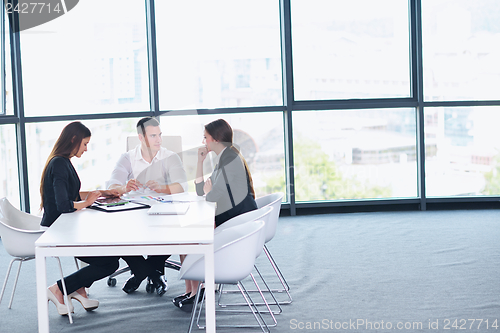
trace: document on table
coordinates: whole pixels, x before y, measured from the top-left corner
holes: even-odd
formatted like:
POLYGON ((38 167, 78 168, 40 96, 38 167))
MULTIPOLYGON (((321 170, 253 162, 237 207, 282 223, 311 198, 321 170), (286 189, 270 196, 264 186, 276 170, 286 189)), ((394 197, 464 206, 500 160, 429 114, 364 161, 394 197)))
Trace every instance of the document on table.
POLYGON ((166 194, 138 193, 129 192, 122 197, 133 202, 137 202, 150 205, 160 202, 166 203, 171 202, 186 202, 205 201, 205 196, 199 196, 194 193, 190 193, 186 192, 182 193, 167 195, 166 194))
POLYGON ((165 203, 159 203, 154 205, 148 210, 148 214, 151 215, 182 215, 186 214, 186 213, 189 208, 190 203, 188 202, 169 202, 165 203))

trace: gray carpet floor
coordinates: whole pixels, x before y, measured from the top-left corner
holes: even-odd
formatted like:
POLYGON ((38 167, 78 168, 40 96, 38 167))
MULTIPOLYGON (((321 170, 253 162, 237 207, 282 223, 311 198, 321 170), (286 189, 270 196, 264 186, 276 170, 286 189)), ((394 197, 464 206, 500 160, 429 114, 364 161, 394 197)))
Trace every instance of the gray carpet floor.
MULTIPOLYGON (((498 332, 500 324, 500 224, 499 213, 494 210, 473 210, 467 211, 399 212, 358 213, 288 217, 281 217, 277 233, 268 246, 290 285, 294 303, 283 306, 283 313, 277 316, 278 324, 271 332, 323 331, 374 332, 406 331, 413 332, 446 332, 459 329, 478 332, 498 332)), ((52 332, 186 332, 189 316, 172 305, 172 298, 183 292, 183 284, 176 271, 166 270, 170 290, 162 297, 146 293, 144 283, 135 293, 127 295, 119 288, 130 275, 124 274, 118 277, 117 287, 108 287, 105 279, 97 282, 90 288, 91 297, 98 298, 102 305, 94 312, 87 312, 76 302, 75 307, 74 324, 70 325, 67 318, 58 315, 53 305, 49 304, 50 326, 52 332)), ((35 262, 31 261, 23 265, 12 309, 7 309, 13 278, 8 283, 7 292, 0 306, 0 332, 37 332, 37 321, 35 279, 35 262)), ((4 277, 10 258, 0 243, 0 278, 4 277)), ((272 281, 272 271, 267 260, 262 255, 257 262, 267 280, 272 281)), ((48 279, 51 283, 58 278, 57 261, 48 258, 48 279)), ((218 323, 248 320, 248 316, 217 314, 218 323)), ((71 258, 62 258, 66 274, 75 269, 71 258)), ((221 329, 220 332, 259 332, 259 329, 221 329)), ((285 300, 282 292, 278 297, 285 300)))

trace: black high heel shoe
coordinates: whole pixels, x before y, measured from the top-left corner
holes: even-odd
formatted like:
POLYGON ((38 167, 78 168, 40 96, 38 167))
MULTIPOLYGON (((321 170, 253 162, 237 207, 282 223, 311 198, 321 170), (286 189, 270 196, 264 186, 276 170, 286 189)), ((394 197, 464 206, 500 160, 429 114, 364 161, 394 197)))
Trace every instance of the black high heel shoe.
POLYGON ((172 301, 173 302, 175 306, 179 307, 179 302, 187 298, 190 298, 188 297, 192 294, 189 292, 187 293, 185 293, 174 298, 172 301))
MULTIPOLYGON (((178 307, 182 310, 186 312, 191 312, 195 301, 196 295, 196 294, 179 301, 178 307)), ((204 294, 205 288, 202 288, 200 291, 200 295, 198 301, 199 304, 203 298, 204 294)))

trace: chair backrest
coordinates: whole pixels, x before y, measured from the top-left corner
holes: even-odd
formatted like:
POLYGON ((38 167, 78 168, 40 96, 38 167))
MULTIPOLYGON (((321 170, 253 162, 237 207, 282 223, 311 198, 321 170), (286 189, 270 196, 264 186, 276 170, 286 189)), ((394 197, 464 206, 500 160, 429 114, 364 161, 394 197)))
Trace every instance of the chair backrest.
POLYGON ((5 224, 19 229, 26 230, 39 230, 40 228, 41 217, 35 216, 21 211, 16 208, 4 197, 0 199, 0 220, 4 222, 5 224))
MULTIPOLYGON (((180 136, 162 136, 162 147, 163 147, 178 154, 182 162, 182 137, 180 136)), ((128 137, 127 138, 127 151, 128 151, 134 148, 141 143, 138 137, 139 136, 130 136, 128 137)))
POLYGON ((257 207, 260 208, 270 206, 274 208, 269 219, 269 223, 266 226, 266 243, 268 242, 275 236, 282 200, 284 196, 284 192, 275 193, 261 197, 256 199, 257 207))
MULTIPOLYGON (((215 283, 233 284, 247 277, 252 270, 255 262, 255 256, 256 248, 263 245, 260 244, 264 230, 265 223, 262 221, 251 221, 227 229, 214 235, 214 250, 215 264, 214 269, 215 283)), ((204 273, 205 269, 204 258, 199 255, 187 255, 183 263, 180 272, 180 278, 200 281, 204 281, 204 273)))
POLYGON ((11 205, 9 201, 5 198, 0 198, 0 236, 4 247, 11 256, 23 258, 30 257, 34 257, 35 253, 35 241, 43 234, 44 230, 40 230, 40 226, 41 218, 21 211, 11 205))
POLYGON ((35 243, 38 238, 43 234, 44 230, 24 230, 13 227, 7 224, 0 220, 0 234, 4 248, 11 256, 16 257, 22 258, 33 257, 35 256, 35 243))
MULTIPOLYGON (((227 229, 252 221, 260 220, 264 221, 265 225, 265 229, 267 229, 267 226, 270 222, 271 215, 274 208, 270 206, 267 206, 262 208, 258 209, 236 216, 220 225, 215 229, 214 234, 219 233, 227 229)), ((262 248, 257 248, 256 257, 257 257, 261 254, 264 245, 266 241, 266 230, 262 234, 262 240, 261 238, 262 248)))
POLYGON ((267 219, 270 217, 272 210, 270 207, 263 207, 263 209, 258 208, 258 209, 247 212, 236 216, 228 220, 222 224, 215 228, 215 233, 219 232, 228 228, 245 223, 252 220, 264 220, 264 222, 267 222, 267 219))

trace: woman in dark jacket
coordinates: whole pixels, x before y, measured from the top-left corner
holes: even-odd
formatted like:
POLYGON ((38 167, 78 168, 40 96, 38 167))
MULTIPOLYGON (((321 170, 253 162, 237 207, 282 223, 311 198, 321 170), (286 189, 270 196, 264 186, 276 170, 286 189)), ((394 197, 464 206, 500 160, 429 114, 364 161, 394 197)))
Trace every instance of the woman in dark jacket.
MULTIPOLYGON (((251 175, 247 163, 240 153, 233 145, 233 131, 229 124, 223 119, 219 119, 205 125, 204 138, 203 142, 205 146, 200 148, 198 152, 198 158, 196 178, 195 183, 197 194, 201 196, 206 194, 206 200, 217 203, 215 215, 215 227, 219 226, 228 220, 238 215, 257 209, 251 175), (205 181, 203 177, 203 163, 207 155, 211 150, 217 155, 216 160, 216 165, 211 176, 205 181)), ((190 311, 194 302, 198 285, 197 281, 186 280, 186 293, 173 299, 174 304, 184 310, 190 311)))
MULTIPOLYGON (((72 122, 65 127, 57 140, 42 172, 40 191, 42 202, 43 214, 41 225, 47 228, 63 213, 70 213, 88 207, 101 195, 117 195, 111 190, 103 192, 99 191, 80 192, 81 183, 77 173, 72 164, 70 158, 75 157, 80 158, 87 149, 91 134, 89 129, 80 122, 72 122)), ((93 282, 110 275, 119 267, 118 257, 81 257, 80 260, 89 264, 76 272, 64 278, 66 289, 70 299, 77 299, 86 310, 92 310, 98 307, 99 301, 88 299, 85 289, 91 286, 93 282)), ((47 298, 55 304, 60 315, 67 315, 68 311, 64 301, 62 284, 60 280, 47 289, 47 298)), ((74 307, 69 304, 70 312, 74 307)))

